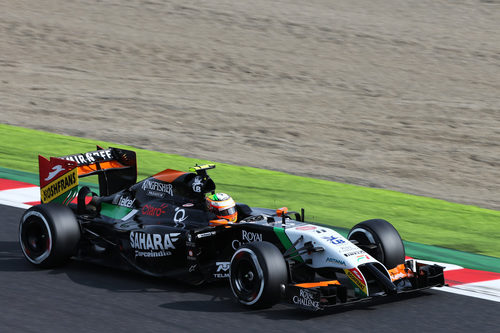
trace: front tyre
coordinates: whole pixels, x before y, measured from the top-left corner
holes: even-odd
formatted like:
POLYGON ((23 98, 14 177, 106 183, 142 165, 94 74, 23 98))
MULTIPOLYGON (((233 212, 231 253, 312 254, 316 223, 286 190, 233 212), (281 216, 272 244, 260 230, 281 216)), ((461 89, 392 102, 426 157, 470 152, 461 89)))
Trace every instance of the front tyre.
POLYGON ((268 242, 256 242, 242 245, 234 254, 231 260, 230 275, 230 284, 233 294, 241 305, 250 308, 267 308, 272 306, 280 301, 282 285, 286 285, 288 278, 287 266, 282 254, 277 247, 268 242))
POLYGON ((59 266, 65 263, 74 253, 77 245, 80 239, 80 228, 73 212, 69 207, 52 203, 33 206, 22 215, 19 227, 19 239, 22 251, 26 259, 34 265, 45 268, 50 268, 59 266))
POLYGON ((358 223, 351 229, 348 235, 348 240, 354 240, 359 244, 358 246, 363 249, 384 265, 387 269, 391 269, 405 262, 405 249, 401 238, 397 230, 388 221, 381 219, 373 219, 358 223))

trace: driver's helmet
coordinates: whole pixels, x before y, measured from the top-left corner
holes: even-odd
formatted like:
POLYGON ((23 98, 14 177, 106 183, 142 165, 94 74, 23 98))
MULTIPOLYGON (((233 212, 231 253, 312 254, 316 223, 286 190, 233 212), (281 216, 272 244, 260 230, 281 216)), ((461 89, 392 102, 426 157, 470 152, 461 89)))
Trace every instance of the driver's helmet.
POLYGON ((227 220, 230 222, 237 222, 237 213, 235 205, 235 201, 226 193, 218 193, 207 196, 207 205, 209 210, 215 214, 218 218, 227 220))

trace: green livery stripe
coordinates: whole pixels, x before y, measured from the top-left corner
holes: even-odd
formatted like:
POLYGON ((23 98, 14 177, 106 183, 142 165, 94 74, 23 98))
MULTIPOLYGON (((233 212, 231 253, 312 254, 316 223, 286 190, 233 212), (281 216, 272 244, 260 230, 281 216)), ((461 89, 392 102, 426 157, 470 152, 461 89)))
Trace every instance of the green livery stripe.
POLYGON ((115 219, 121 219, 131 212, 133 210, 132 209, 125 207, 111 204, 107 203, 102 203, 101 205, 101 209, 100 214, 115 219))
MULTIPOLYGON (((286 234, 284 229, 282 228, 274 227, 273 229, 274 231, 281 243, 284 247, 287 250, 293 246, 293 245, 289 238, 286 234)), ((293 258, 293 259, 300 262, 303 262, 303 259, 299 256, 297 256, 293 258)))
POLYGON ((61 194, 57 197, 50 202, 57 203, 64 205, 68 205, 73 199, 76 195, 78 191, 78 187, 75 187, 61 194))

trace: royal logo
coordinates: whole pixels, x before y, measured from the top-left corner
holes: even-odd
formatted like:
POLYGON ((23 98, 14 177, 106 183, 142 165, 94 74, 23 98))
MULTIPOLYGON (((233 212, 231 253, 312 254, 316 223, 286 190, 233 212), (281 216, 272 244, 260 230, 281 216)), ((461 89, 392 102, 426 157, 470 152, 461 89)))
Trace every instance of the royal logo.
POLYGON ((316 310, 320 309, 319 308, 319 301, 317 301, 312 293, 304 289, 300 289, 299 294, 300 295, 293 296, 292 300, 294 304, 307 308, 312 308, 316 310))
POLYGON ((262 241, 263 239, 263 235, 259 233, 252 232, 248 232, 244 230, 242 230, 242 240, 248 242, 262 241))
POLYGON ((147 192, 148 195, 159 197, 163 197, 165 193, 166 194, 173 196, 173 189, 172 184, 161 183, 156 181, 146 180, 142 183, 142 189, 147 192))

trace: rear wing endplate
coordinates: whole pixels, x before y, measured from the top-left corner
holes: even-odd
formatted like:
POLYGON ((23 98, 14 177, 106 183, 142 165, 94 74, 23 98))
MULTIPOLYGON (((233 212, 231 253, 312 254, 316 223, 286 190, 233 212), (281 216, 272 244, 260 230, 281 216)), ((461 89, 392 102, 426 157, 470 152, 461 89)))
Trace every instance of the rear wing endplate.
POLYGON ((78 178, 94 175, 98 175, 99 185, 99 194, 103 196, 112 194, 128 187, 136 183, 137 175, 136 155, 133 151, 111 147, 105 150, 97 145, 97 150, 85 153, 69 155, 56 158, 52 157, 48 160, 42 156, 39 156, 39 173, 40 179, 41 201, 43 203, 54 201, 64 204, 67 204, 75 197, 78 190, 78 178))

